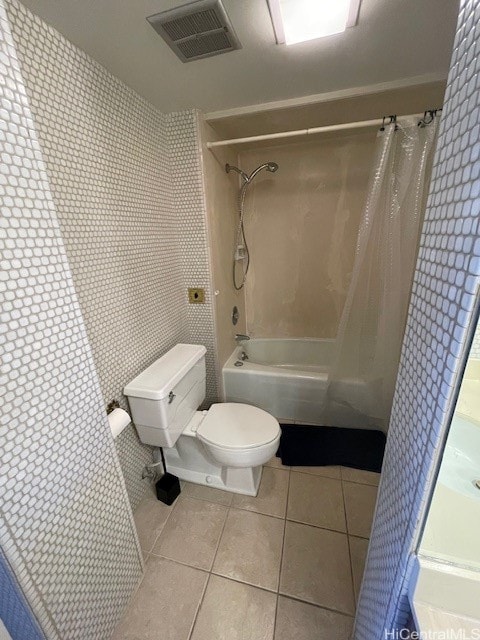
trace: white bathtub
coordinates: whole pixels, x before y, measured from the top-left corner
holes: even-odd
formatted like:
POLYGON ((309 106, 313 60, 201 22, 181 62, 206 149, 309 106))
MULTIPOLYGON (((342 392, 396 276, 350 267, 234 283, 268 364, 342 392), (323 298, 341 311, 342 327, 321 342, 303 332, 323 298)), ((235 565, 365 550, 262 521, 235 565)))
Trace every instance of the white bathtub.
POLYGON ((420 549, 422 554, 448 562, 480 569, 480 557, 478 535, 480 528, 480 491, 475 484, 480 478, 480 360, 470 359, 465 372, 450 429, 420 549))
POLYGON ((420 552, 428 557, 441 559, 442 561, 480 569, 480 557, 478 539, 478 533, 480 525, 480 491, 475 485, 475 481, 480 479, 480 425, 455 415, 453 419, 431 505, 426 526, 420 548, 420 552))
MULTIPOLYGON (((297 422, 307 424, 312 424, 370 428, 376 426, 359 422, 358 417, 347 405, 336 408, 332 419, 327 419, 324 414, 329 368, 333 354, 334 340, 324 339, 264 339, 257 338, 243 342, 233 353, 223 368, 223 376, 226 402, 243 402, 257 406, 271 413, 281 421, 297 422), (247 359, 241 360, 242 353, 246 353, 247 359)), ((364 393, 362 386, 357 380, 346 380, 343 384, 346 395, 364 393)))

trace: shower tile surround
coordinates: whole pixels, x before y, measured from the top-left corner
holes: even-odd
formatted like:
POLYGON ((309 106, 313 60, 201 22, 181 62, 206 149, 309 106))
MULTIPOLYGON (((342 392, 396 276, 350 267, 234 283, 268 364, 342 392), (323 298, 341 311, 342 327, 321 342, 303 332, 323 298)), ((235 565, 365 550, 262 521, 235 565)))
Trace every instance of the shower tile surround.
POLYGON ((47 638, 108 639, 142 574, 143 562, 123 478, 105 414, 104 405, 56 214, 56 209, 27 97, 4 4, 0 1, 0 53, 2 81, 0 85, 2 160, 0 187, 2 202, 0 225, 2 324, 1 340, 2 358, 2 413, 0 425, 0 544, 2 548, 0 582, 2 617, 16 638, 40 638, 36 620, 47 638), (12 621, 11 611, 4 615, 3 607, 11 603, 19 617, 12 621), (23 594, 15 595, 14 576, 23 594))
POLYGON ((357 612, 354 640, 379 640, 385 638, 385 632, 405 627, 410 611, 407 591, 423 515, 427 507, 437 462, 445 436, 463 358, 463 349, 475 312, 475 304, 480 284, 480 172, 478 132, 480 121, 480 0, 462 0, 427 208, 411 300, 377 506, 364 580, 357 612))
MULTIPOLYGON (((129 406, 122 393, 124 385, 177 342, 201 343, 207 347, 207 403, 217 399, 215 360, 216 351, 199 134, 199 116, 196 111, 163 115, 15 0, 4 0, 49 179, 52 194, 103 394, 104 406, 116 398, 127 411, 129 406), (207 302, 203 305, 187 305, 187 286, 205 287, 207 302)), ((115 442, 132 508, 140 502, 148 486, 141 476, 144 465, 151 461, 151 449, 140 443, 134 427, 130 425, 115 442)))

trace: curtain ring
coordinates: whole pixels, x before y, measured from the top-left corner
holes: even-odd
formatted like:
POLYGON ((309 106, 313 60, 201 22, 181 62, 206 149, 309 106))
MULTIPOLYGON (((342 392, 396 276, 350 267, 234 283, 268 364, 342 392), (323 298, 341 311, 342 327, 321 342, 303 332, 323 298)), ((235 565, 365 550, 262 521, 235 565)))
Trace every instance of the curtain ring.
POLYGON ((424 113, 424 117, 418 122, 418 126, 422 128, 423 128, 432 123, 433 122, 437 112, 437 110, 426 110, 424 113))
POLYGON ((382 119, 382 125, 380 129, 380 131, 384 131, 385 129, 385 122, 388 118, 388 123, 386 124, 395 124, 395 131, 398 128, 396 123, 397 119, 397 115, 391 115, 387 116, 383 116, 382 119))

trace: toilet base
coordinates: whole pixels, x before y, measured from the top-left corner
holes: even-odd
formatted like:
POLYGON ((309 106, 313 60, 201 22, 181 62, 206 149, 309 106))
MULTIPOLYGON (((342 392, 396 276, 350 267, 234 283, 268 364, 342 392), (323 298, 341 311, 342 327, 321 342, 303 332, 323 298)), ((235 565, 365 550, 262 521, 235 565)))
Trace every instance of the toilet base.
POLYGON ((175 446, 164 450, 167 468, 168 472, 176 475, 182 480, 235 493, 252 496, 257 495, 262 473, 263 466, 242 468, 223 467, 216 464, 207 454, 201 442, 194 437, 181 435, 175 446))

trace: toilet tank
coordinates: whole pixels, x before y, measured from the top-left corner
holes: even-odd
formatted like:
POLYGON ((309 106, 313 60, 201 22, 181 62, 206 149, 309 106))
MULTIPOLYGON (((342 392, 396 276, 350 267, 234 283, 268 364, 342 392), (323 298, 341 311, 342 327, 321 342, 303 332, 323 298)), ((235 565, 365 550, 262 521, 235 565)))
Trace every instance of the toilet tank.
POLYGON ((201 345, 178 344, 141 373, 125 387, 124 394, 128 397, 133 420, 141 441, 148 445, 164 447, 173 447, 186 426, 205 398, 206 392, 206 373, 205 360, 206 348, 201 345))

